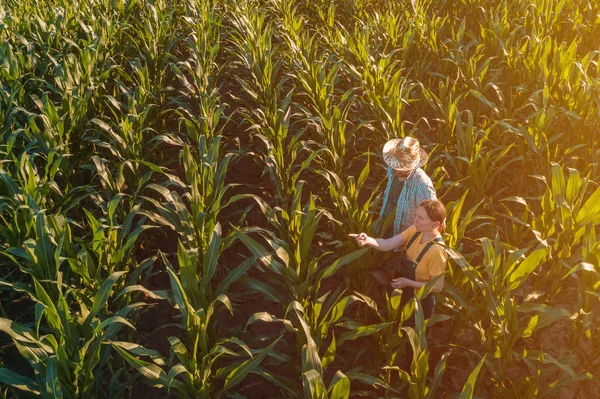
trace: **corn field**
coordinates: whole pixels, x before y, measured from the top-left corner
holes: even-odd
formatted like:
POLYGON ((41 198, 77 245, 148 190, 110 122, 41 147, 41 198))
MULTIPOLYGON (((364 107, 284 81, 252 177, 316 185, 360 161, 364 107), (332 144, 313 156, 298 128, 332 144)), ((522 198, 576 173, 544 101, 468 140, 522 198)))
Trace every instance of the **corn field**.
POLYGON ((412 398, 599 398, 600 392, 600 7, 598 0, 487 0, 302 0, 3 0, 0 4, 0 393, 5 398, 412 398), (446 242, 450 263, 434 317, 424 320, 418 299, 401 308, 399 294, 385 298, 385 310, 376 302, 368 270, 382 260, 381 255, 355 245, 346 234, 363 231, 375 237, 386 172, 380 149, 388 139, 416 136, 431 157, 425 167, 448 211, 446 242), (415 327, 404 324, 414 313, 415 327))

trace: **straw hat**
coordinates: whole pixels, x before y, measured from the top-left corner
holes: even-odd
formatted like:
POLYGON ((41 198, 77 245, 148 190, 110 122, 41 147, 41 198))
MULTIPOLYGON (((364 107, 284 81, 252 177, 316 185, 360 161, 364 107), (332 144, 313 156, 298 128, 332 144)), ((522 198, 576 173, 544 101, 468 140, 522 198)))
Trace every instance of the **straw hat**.
POLYGON ((405 171, 412 171, 424 165, 428 159, 428 155, 420 146, 418 140, 412 137, 407 137, 400 139, 394 139, 390 140, 384 145, 383 152, 383 158, 386 164, 394 170, 405 171))

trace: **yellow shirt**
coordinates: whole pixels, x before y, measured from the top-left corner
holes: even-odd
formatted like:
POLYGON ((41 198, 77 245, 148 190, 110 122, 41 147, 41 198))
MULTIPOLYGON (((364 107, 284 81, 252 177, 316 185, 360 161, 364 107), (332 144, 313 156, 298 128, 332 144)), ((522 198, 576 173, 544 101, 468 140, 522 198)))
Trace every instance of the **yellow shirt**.
MULTIPOLYGON (((447 263, 448 255, 442 246, 434 244, 430 247, 416 267, 415 273, 417 282, 427 282, 432 278, 445 272, 447 268, 447 263)), ((417 238, 408 249, 406 253, 407 258, 412 261, 416 260, 418 256, 428 243, 434 239, 421 243, 422 236, 421 237, 417 238)), ((412 236, 417 233, 414 225, 413 225, 401 233, 401 234, 407 244, 412 236)))

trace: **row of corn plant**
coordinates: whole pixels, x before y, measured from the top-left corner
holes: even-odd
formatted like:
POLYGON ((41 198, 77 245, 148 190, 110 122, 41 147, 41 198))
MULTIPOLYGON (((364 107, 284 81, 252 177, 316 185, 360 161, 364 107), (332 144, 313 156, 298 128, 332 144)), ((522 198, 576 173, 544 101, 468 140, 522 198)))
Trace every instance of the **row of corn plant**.
POLYGON ((255 351, 235 336, 225 336, 220 323, 226 312, 233 313, 235 305, 228 295, 229 286, 242 277, 255 262, 255 257, 250 257, 232 270, 222 270, 221 255, 235 243, 235 231, 224 232, 219 221, 221 212, 244 196, 227 197, 232 184, 225 184, 228 167, 235 154, 224 150, 223 130, 228 119, 225 112, 226 106, 220 99, 221 68, 215 63, 221 52, 221 17, 215 3, 190 2, 188 12, 182 16, 182 32, 188 32, 175 59, 168 65, 178 79, 179 94, 171 99, 179 118, 177 132, 162 134, 156 137, 156 145, 179 148, 179 159, 183 169, 181 183, 171 179, 148 186, 150 190, 144 198, 153 208, 147 215, 177 237, 176 267, 171 263, 169 254, 161 254, 170 282, 169 302, 180 311, 176 323, 181 335, 169 336, 170 358, 154 358, 149 362, 138 357, 142 353, 126 345, 114 344, 121 356, 153 385, 179 397, 196 397, 211 398, 224 396, 237 387, 250 372, 260 373, 259 365, 279 341, 275 339, 265 348, 255 351))
POLYGON ((32 306, 23 316, 30 316, 34 322, 15 322, 9 309, 2 321, 2 331, 10 337, 23 358, 31 367, 31 372, 21 375, 8 368, 2 368, 2 383, 45 397, 121 396, 130 391, 132 379, 123 373, 123 364, 115 357, 108 341, 128 339, 129 333, 120 331, 122 324, 133 330, 132 320, 145 303, 135 301, 124 293, 136 291, 138 279, 152 267, 153 257, 137 261, 136 251, 139 238, 149 227, 134 196, 120 192, 125 183, 142 188, 136 175, 124 179, 122 169, 112 167, 100 149, 105 148, 125 165, 126 147, 110 146, 124 141, 123 136, 117 139, 98 112, 106 100, 119 111, 122 105, 115 99, 110 78, 116 78, 115 59, 131 15, 124 9, 97 19, 91 17, 96 11, 106 11, 103 4, 78 10, 72 3, 57 2, 53 8, 31 4, 24 8, 12 7, 2 34, 5 38, 3 50, 12 66, 2 80, 3 100, 7 100, 3 130, 7 144, 3 150, 2 256, 13 263, 21 273, 2 280, 3 290, 8 288, 23 295, 32 306), (92 126, 101 126, 108 136, 95 135, 92 126), (26 82, 27 96, 19 96, 20 82, 26 82))

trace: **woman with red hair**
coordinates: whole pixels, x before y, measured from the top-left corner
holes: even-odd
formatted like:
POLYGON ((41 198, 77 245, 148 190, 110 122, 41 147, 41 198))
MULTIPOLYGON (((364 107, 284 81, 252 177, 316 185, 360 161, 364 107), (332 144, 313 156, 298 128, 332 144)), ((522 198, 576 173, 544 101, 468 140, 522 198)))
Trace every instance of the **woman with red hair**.
MULTIPOLYGON (((362 247, 366 245, 381 251, 388 251, 398 249, 404 251, 403 256, 399 257, 395 264, 390 266, 394 269, 378 269, 374 274, 379 281, 394 288, 402 289, 402 303, 406 303, 417 291, 435 277, 440 276, 432 288, 432 292, 440 292, 444 285, 444 274, 447 268, 447 254, 442 245, 443 241, 442 236, 445 230, 446 211, 444 205, 439 200, 423 200, 416 210, 412 225, 399 234, 387 239, 369 237, 366 233, 349 234, 349 237, 355 238, 358 245, 362 247)), ((430 295, 420 301, 426 318, 431 316, 434 306, 434 297, 430 295)))

